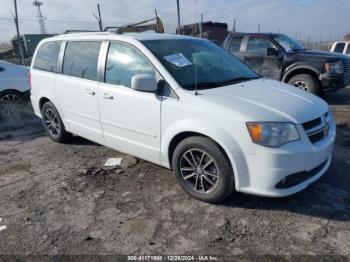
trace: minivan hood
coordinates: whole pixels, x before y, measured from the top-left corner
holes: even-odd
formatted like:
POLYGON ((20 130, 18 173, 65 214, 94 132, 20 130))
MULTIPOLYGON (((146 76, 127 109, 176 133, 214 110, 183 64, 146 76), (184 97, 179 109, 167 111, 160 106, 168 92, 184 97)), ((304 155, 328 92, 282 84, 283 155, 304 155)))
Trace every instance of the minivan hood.
POLYGON ((329 106, 325 101, 318 97, 289 85, 274 80, 266 79, 258 79, 238 84, 222 87, 198 91, 199 97, 216 104, 244 115, 245 118, 255 121, 286 121, 298 124, 304 123, 319 117, 324 114, 329 110, 329 106))

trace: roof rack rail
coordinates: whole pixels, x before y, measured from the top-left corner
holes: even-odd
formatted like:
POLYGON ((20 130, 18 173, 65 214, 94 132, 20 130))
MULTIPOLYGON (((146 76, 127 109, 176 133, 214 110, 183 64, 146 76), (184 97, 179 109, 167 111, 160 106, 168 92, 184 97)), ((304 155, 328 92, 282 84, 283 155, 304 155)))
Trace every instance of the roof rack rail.
POLYGON ((95 33, 99 32, 101 31, 91 30, 67 30, 63 33, 65 34, 76 33, 90 33, 88 32, 95 33))

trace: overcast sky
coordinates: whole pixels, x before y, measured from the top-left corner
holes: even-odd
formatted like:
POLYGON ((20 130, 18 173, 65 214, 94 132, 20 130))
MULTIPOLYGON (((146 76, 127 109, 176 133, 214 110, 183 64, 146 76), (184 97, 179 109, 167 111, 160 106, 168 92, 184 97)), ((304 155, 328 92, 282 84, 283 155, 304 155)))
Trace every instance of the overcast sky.
MULTIPOLYGON (((180 0, 181 14, 181 23, 184 24, 199 21, 200 13, 204 13, 204 21, 210 20, 228 23, 232 30, 233 19, 236 18, 238 31, 256 31, 260 23, 262 32, 281 32, 286 33, 294 37, 297 33, 298 38, 306 39, 310 35, 311 39, 319 41, 321 35, 323 40, 337 39, 342 38, 344 34, 350 30, 349 16, 350 12, 350 0, 225 0, 180 0)), ((154 9, 156 8, 159 16, 163 21, 167 32, 174 33, 177 24, 176 7, 176 0, 99 0, 104 26, 121 25, 136 22, 145 19, 154 17, 154 9)), ((49 33, 61 33, 68 29, 97 29, 97 23, 91 12, 96 12, 96 5, 99 1, 93 0, 41 0, 44 4, 41 9, 47 19, 46 24, 49 33)), ((36 16, 37 10, 32 4, 32 0, 17 0, 19 12, 21 33, 39 33, 39 27, 36 16)), ((0 0, 0 42, 8 42, 15 34, 15 28, 11 14, 9 10, 13 10, 13 0, 0 0)))

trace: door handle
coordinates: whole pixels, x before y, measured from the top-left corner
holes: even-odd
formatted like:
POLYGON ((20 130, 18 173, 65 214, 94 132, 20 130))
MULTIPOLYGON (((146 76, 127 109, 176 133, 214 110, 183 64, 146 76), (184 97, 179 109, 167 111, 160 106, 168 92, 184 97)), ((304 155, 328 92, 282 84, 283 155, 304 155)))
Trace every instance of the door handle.
POLYGON ((96 94, 95 91, 92 90, 88 88, 88 89, 85 90, 87 94, 91 95, 95 95, 96 94))
POLYGON ((108 99, 113 99, 114 97, 113 96, 108 94, 109 93, 104 93, 103 96, 103 98, 108 99))

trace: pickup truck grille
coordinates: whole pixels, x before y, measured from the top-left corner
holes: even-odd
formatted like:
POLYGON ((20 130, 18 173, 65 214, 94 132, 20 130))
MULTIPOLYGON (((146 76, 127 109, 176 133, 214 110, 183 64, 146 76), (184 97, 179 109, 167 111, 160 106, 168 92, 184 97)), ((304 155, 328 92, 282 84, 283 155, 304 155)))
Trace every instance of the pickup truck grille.
POLYGON ((309 138, 310 142, 314 144, 320 141, 326 137, 328 136, 329 127, 330 119, 330 113, 327 112, 326 114, 322 115, 322 116, 307 122, 303 123, 302 125, 306 133, 309 138))
POLYGON ((344 80, 345 86, 350 85, 350 59, 347 59, 343 61, 344 73, 344 80))

